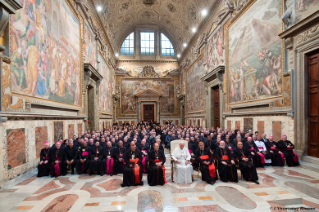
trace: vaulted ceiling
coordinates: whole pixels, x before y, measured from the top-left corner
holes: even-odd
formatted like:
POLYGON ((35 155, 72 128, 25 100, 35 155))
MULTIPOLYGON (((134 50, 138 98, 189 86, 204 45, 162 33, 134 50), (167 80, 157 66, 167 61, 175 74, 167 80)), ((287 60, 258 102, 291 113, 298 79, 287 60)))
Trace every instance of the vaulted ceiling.
POLYGON ((194 34, 192 30, 193 27, 198 28, 203 21, 208 17, 201 16, 201 11, 205 8, 209 12, 216 0, 93 0, 95 5, 96 6, 102 6, 102 11, 98 12, 107 32, 110 41, 115 52, 119 52, 122 43, 126 36, 138 26, 149 25, 156 26, 170 38, 176 50, 177 51, 181 52, 183 48, 183 43, 188 43, 194 34))

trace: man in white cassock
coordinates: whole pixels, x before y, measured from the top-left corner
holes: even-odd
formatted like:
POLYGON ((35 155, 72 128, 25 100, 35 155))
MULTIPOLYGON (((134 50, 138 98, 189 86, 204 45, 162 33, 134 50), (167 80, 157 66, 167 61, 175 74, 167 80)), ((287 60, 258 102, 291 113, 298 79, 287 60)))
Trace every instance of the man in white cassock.
POLYGON ((187 148, 184 148, 184 144, 182 141, 179 145, 173 152, 172 158, 174 159, 175 163, 176 169, 174 172, 174 182, 179 183, 192 183, 192 178, 193 168, 190 162, 191 156, 187 148))

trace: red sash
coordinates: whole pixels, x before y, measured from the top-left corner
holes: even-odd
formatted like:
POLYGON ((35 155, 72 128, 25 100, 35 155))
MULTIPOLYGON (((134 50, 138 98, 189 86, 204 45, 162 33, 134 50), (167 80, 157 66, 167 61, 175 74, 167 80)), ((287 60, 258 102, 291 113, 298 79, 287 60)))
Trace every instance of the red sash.
POLYGON ((246 156, 241 156, 242 159, 247 158, 246 156))
MULTIPOLYGON (((162 165, 163 175, 164 183, 168 183, 166 181, 165 171, 165 167, 166 166, 162 165)), ((161 162, 161 159, 155 159, 154 162, 156 163, 161 162)))
POLYGON ((82 156, 85 156, 89 154, 87 153, 89 152, 85 151, 83 153, 82 151, 82 156))
POLYGON ((49 157, 44 157, 45 160, 49 159, 49 157))
POLYGON ((253 146, 252 148, 251 146, 250 151, 254 151, 255 150, 253 146))
POLYGON ((190 150, 189 148, 188 150, 191 155, 192 151, 191 148, 190 150))
POLYGON ((228 155, 222 155, 222 160, 229 160, 229 159, 228 155))
MULTIPOLYGON (((211 163, 208 167, 209 169, 209 173, 212 178, 215 178, 216 176, 216 170, 214 164, 215 163, 211 163)), ((199 157, 203 160, 208 160, 209 158, 209 156, 207 155, 203 155, 199 157)))
POLYGON ((135 179, 135 183, 138 184, 140 183, 140 167, 135 165, 138 163, 139 159, 140 158, 135 158, 137 159, 129 159, 130 164, 131 163, 134 163, 134 167, 133 167, 135 179))

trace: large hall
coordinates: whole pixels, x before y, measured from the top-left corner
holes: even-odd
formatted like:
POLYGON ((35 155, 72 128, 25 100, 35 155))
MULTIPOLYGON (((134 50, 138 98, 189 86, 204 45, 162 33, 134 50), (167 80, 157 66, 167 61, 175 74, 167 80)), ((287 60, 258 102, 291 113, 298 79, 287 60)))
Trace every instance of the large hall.
POLYGON ((319 0, 0 0, 0 135, 0 211, 61 212, 117 211, 134 212, 199 212, 204 211, 227 212, 254 211, 258 212, 319 211, 319 0))

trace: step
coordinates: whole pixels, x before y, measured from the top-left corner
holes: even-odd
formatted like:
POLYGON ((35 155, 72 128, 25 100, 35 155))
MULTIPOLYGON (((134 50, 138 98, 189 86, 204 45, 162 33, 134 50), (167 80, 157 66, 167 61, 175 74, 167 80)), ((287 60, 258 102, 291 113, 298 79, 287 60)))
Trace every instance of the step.
POLYGON ((319 165, 319 158, 314 157, 310 156, 303 156, 302 159, 303 161, 315 164, 319 165))
POLYGON ((305 160, 302 160, 298 161, 300 162, 300 166, 303 168, 313 171, 314 171, 319 173, 319 165, 317 164, 312 163, 304 161, 305 160))

